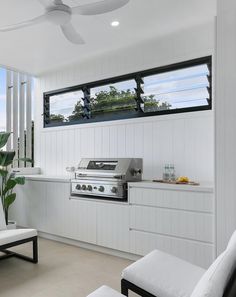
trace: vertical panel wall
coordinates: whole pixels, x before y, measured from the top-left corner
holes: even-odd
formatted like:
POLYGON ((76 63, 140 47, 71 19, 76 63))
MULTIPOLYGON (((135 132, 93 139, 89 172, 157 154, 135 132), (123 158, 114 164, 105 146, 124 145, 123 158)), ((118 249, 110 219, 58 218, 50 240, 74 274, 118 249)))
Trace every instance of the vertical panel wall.
POLYGON ((40 166, 44 174, 64 175, 66 166, 77 165, 81 157, 140 157, 144 159, 144 179, 151 179, 162 175, 163 165, 168 162, 176 164, 177 174, 188 175, 193 179, 213 182, 214 143, 213 138, 213 111, 174 115, 170 115, 110 122, 78 125, 67 127, 43 128, 43 92, 71 86, 138 71, 179 62, 209 55, 214 55, 214 22, 197 27, 184 30, 174 34, 115 52, 105 54, 85 61, 79 64, 45 74, 39 77, 36 84, 35 127, 35 156, 36 166, 40 166))
POLYGON ((32 93, 32 77, 24 74, 9 70, 6 70, 6 131, 12 133, 7 144, 7 150, 15 150, 15 156, 14 167, 20 167, 31 166, 31 163, 25 163, 25 161, 20 161, 16 159, 20 158, 24 158, 26 157, 32 159, 32 93))
POLYGON ((40 166, 43 170, 43 174, 56 175, 66 175, 66 166, 76 166, 82 157, 108 157, 112 158, 121 157, 139 157, 144 159, 144 179, 151 179, 162 176, 163 168, 165 163, 174 163, 176 167, 176 173, 179 175, 186 175, 196 180, 209 182, 213 182, 213 118, 211 112, 201 112, 198 114, 189 114, 160 117, 154 117, 137 121, 127 121, 107 123, 101 123, 86 127, 84 125, 62 128, 46 129, 40 133, 40 146, 36 148, 38 153, 36 166, 40 166))
POLYGON ((228 239, 236 228, 236 169, 236 135, 235 131, 236 123, 236 102, 235 98, 236 90, 235 88, 236 76, 236 3, 234 0, 224 1, 218 0, 218 6, 217 29, 217 70, 216 93, 216 186, 217 208, 217 250, 219 254, 226 246, 228 239))
MULTIPOLYGON (((18 135, 19 121, 18 123, 19 115, 19 102, 18 98, 19 86, 19 73, 15 72, 13 72, 13 99, 12 118, 13 125, 12 129, 13 135, 12 133, 13 139, 13 143, 12 148, 16 153, 15 158, 18 159, 18 135)), ((14 161, 13 166, 17 167, 18 163, 17 161, 14 161)))
MULTIPOLYGON (((7 69, 6 78, 6 116, 6 130, 7 132, 11 132, 12 130, 12 117, 10 116, 8 116, 12 114, 12 71, 8 70, 7 69)), ((12 137, 10 137, 7 144, 7 150, 10 150, 12 146, 12 137)))
MULTIPOLYGON (((27 77, 26 90, 26 156, 30 158, 32 157, 33 159, 32 152, 32 77, 28 75, 27 77)), ((29 163, 28 163, 25 165, 29 167, 32 165, 29 163)))
MULTIPOLYGON (((21 74, 20 73, 19 80, 19 158, 24 158, 25 156, 25 94, 26 84, 25 79, 25 75, 21 74)), ((20 160, 19 164, 20 168, 24 166, 24 162, 20 160)))

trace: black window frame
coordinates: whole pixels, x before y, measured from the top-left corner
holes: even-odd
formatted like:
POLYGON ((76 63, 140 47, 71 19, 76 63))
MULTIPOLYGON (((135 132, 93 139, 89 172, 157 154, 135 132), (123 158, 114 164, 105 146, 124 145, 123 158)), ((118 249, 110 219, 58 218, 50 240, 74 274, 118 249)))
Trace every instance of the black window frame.
POLYGON ((212 109, 212 56, 207 56, 205 57, 199 58, 186 61, 169 65, 153 68, 148 70, 140 71, 115 77, 105 79, 97 81, 74 86, 60 89, 43 93, 43 106, 44 128, 47 128, 61 126, 74 125, 101 122, 145 117, 172 114, 201 111, 210 110, 212 109), (173 109, 161 110, 153 112, 143 112, 141 106, 143 102, 141 98, 141 91, 138 84, 141 84, 142 77, 159 74, 172 71, 184 69, 185 68, 197 66, 203 64, 207 64, 209 71, 208 81, 209 79, 209 85, 208 89, 209 93, 208 105, 182 108, 177 109, 173 109), (104 114, 104 117, 96 118, 89 118, 87 113, 83 119, 73 121, 69 122, 56 122, 50 123, 50 97, 53 96, 71 92, 80 91, 84 91, 84 99, 85 109, 88 110, 89 98, 85 95, 90 93, 91 88, 99 87, 110 84, 118 83, 127 80, 135 80, 137 84, 137 95, 136 102, 137 106, 136 111, 132 112, 131 110, 129 115, 126 114, 122 115, 110 115, 104 114))

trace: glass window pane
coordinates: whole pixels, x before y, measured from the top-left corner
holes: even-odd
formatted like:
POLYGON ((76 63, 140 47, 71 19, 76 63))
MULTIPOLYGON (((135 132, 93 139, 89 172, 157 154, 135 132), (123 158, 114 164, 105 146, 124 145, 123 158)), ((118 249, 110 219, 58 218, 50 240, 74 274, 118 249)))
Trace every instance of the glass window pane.
POLYGON ((203 65, 178 70, 145 77, 143 80, 144 84, 143 88, 144 92, 143 98, 144 104, 144 112, 154 112, 160 110, 168 110, 182 108, 189 108, 191 107, 208 105, 209 93, 208 89, 210 85, 207 75, 209 75, 209 71, 207 65, 203 63, 203 65))
POLYGON ((136 84, 135 80, 130 80, 121 82, 118 83, 110 84, 103 86, 90 89, 91 95, 91 111, 92 117, 96 117, 106 115, 122 114, 130 112, 135 110, 136 106, 136 94, 135 90, 136 84))
POLYGON ((161 83, 173 81, 180 80, 202 76, 206 76, 210 74, 209 71, 207 64, 201 64, 203 65, 195 66, 194 66, 178 70, 170 71, 165 72, 160 74, 154 75, 150 77, 150 83, 156 83, 157 81, 157 76, 158 78, 158 82, 161 83))
POLYGON ((72 92, 56 95, 50 97, 50 121, 51 123, 58 122, 56 123, 64 122, 68 122, 75 121, 81 119, 82 119, 83 109, 83 93, 80 89, 79 91, 72 92))

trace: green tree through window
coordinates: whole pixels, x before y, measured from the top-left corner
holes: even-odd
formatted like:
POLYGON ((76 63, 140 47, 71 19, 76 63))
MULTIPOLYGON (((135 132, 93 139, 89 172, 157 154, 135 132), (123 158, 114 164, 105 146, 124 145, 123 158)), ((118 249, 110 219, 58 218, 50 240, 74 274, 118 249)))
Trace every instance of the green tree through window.
MULTIPOLYGON (((90 105, 93 115, 97 115, 105 113, 118 112, 128 111, 131 110, 135 110, 136 106, 136 93, 130 89, 124 90, 118 90, 115 86, 110 86, 108 91, 101 91, 95 94, 95 96, 90 98, 90 105)), ((161 102, 154 99, 155 95, 151 95, 147 96, 144 96, 143 99, 147 108, 151 111, 164 110, 168 109, 172 106, 166 102, 161 102)), ((80 101, 78 101, 75 106, 71 116, 68 117, 68 120, 71 121, 80 119, 83 112, 83 107, 80 101)))
POLYGON ((78 120, 82 118, 83 111, 83 107, 80 101, 79 101, 75 104, 74 111, 73 109, 72 116, 71 114, 68 118, 68 121, 74 121, 78 120))
POLYGON ((127 110, 131 110, 135 108, 136 104, 135 97, 136 97, 135 92, 128 89, 129 90, 124 90, 120 91, 115 87, 114 86, 110 86, 108 91, 102 91, 98 93, 96 93, 95 97, 91 97, 91 110, 96 114, 106 112, 106 113, 110 112, 127 110))
POLYGON ((50 121, 53 122, 64 122, 66 120, 64 116, 61 114, 51 114, 50 117, 50 121))

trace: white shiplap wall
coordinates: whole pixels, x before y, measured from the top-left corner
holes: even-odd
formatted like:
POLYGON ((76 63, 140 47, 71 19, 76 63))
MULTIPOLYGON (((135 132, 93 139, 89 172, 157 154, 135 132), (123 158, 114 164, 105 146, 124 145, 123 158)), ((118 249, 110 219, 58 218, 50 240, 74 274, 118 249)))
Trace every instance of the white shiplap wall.
POLYGON ((230 237, 236 228, 236 169, 236 156, 235 152, 236 142, 236 135, 235 131, 236 121, 236 106, 235 93, 236 71, 235 73, 236 63, 235 55, 236 51, 236 4, 235 0, 223 1, 218 0, 217 35, 217 76, 216 99, 216 190, 217 212, 217 251, 219 255, 226 247, 230 237))
POLYGON ((144 159, 144 178, 149 179, 161 176, 164 164, 170 162, 175 164, 178 174, 185 174, 194 179, 206 181, 213 181, 213 120, 210 112, 202 112, 197 114, 191 114, 180 116, 153 117, 145 121, 134 121, 104 124, 100 123, 91 127, 77 126, 73 126, 67 129, 52 129, 43 131, 40 136, 40 146, 37 150, 38 152, 37 159, 44 172, 51 175, 63 175, 67 166, 78 164, 78 160, 83 157, 140 157, 144 159))
POLYGON ((150 179, 156 177, 160 177, 165 163, 170 162, 175 164, 178 174, 187 175, 196 180, 213 181, 214 142, 213 137, 213 115, 212 111, 154 117, 147 118, 81 125, 76 125, 68 127, 43 129, 42 115, 43 109, 43 92, 120 75, 132 72, 183 61, 190 59, 214 54, 214 24, 210 23, 194 28, 190 28, 163 38, 141 44, 112 53, 107 53, 99 57, 95 57, 82 63, 39 76, 36 86, 35 123, 35 160, 36 166, 40 166, 45 174, 53 174, 60 175, 65 174, 65 166, 77 165, 81 157, 142 157, 144 161, 144 179, 150 179))

